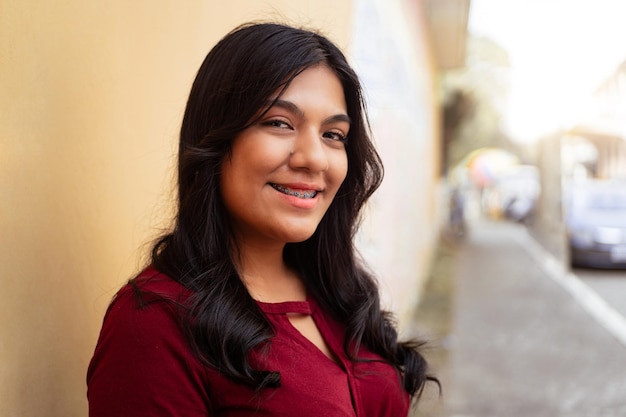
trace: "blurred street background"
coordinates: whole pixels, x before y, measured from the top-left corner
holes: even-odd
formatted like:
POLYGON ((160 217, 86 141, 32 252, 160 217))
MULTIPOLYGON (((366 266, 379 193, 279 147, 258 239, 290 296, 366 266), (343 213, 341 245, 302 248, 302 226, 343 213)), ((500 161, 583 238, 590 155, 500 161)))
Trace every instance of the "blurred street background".
POLYGON ((610 271, 575 270, 573 275, 555 267, 550 255, 540 248, 523 225, 481 218, 473 223, 462 240, 444 237, 432 268, 430 279, 415 318, 415 332, 430 342, 427 356, 444 387, 440 398, 433 385, 427 390, 414 416, 463 417, 491 416, 524 417, 528 416, 615 417, 626 415, 626 321, 622 318, 626 310, 626 280, 622 272, 610 271))
POLYGON ((427 354, 444 387, 441 397, 430 387, 415 416, 463 417, 536 416, 609 417, 626 416, 626 60, 625 27, 620 22, 626 14, 626 3, 618 1, 515 1, 472 0, 470 4, 464 64, 441 72, 441 89, 445 104, 444 118, 446 219, 414 321, 413 331, 431 341, 427 354))

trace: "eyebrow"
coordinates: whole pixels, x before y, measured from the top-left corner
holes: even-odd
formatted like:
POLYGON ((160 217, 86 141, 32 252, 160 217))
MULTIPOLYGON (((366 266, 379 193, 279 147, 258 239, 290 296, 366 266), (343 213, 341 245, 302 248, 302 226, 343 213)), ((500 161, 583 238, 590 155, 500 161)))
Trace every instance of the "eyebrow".
MULTIPOLYGON (((267 100, 267 111, 273 107, 277 107, 282 108, 293 113, 297 116, 301 118, 305 117, 304 113, 297 105, 290 101, 282 99, 278 99, 274 100, 267 100)), ((323 124, 329 124, 337 122, 343 122, 351 124, 351 118, 346 114, 341 113, 329 117, 324 119, 323 124)))

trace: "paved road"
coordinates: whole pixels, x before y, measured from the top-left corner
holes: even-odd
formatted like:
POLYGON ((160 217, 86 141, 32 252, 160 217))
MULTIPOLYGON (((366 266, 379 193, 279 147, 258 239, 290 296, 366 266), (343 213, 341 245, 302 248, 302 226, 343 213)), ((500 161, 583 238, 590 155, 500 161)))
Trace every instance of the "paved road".
POLYGON ((442 381, 444 390, 442 400, 428 390, 415 416, 472 417, 607 417, 626 416, 626 346, 597 322, 569 292, 551 278, 531 249, 533 242, 521 226, 504 223, 483 222, 474 225, 462 244, 443 244, 416 320, 417 332, 429 334, 435 348, 428 355, 442 381))
POLYGON ((602 297, 610 306, 618 311, 622 316, 626 317, 626 270, 595 270, 578 268, 572 272, 602 297))

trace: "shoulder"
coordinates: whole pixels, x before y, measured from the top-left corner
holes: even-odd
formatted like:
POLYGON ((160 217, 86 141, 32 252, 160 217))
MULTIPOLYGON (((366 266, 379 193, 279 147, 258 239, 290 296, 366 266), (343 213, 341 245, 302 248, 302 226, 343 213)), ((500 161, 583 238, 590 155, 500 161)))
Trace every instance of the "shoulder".
POLYGON ((190 294, 186 288, 168 276, 149 266, 136 277, 120 289, 111 302, 105 315, 101 333, 101 339, 107 336, 118 336, 122 338, 130 338, 135 341, 157 339, 162 341, 170 337, 178 337, 181 333, 181 324, 185 314, 185 303, 190 294))
MULTIPOLYGON (((203 388, 206 371, 189 346, 183 324, 186 317, 184 302, 189 293, 185 288, 167 276, 149 268, 119 291, 108 308, 101 331, 88 371, 88 394, 92 415, 113 415, 99 413, 94 410, 116 410, 117 415, 161 415, 157 413, 131 414, 131 410, 148 409, 154 405, 154 394, 159 391, 161 406, 169 407, 175 405, 182 410, 206 410, 208 399, 203 388)), ((188 415, 197 415, 189 411, 188 415)))
POLYGON ((184 303, 192 292, 186 288, 174 279, 150 266, 145 269, 120 290, 117 296, 124 296, 131 292, 135 295, 140 303, 151 303, 157 301, 170 301, 184 303))
POLYGON ((106 312, 98 344, 98 348, 104 345, 110 348, 118 348, 126 351, 139 348, 143 344, 152 345, 165 343, 169 339, 182 337, 182 322, 186 314, 185 304, 190 292, 171 278, 159 272, 151 267, 149 267, 122 287, 114 297, 106 312))
POLYGON ((145 311, 146 314, 153 313, 157 310, 166 311, 177 305, 182 308, 185 304, 191 293, 190 291, 170 277, 149 266, 123 286, 116 294, 110 304, 105 315, 105 323, 110 316, 118 314, 130 314, 134 312, 145 311), (152 305, 156 305, 153 309, 152 305))

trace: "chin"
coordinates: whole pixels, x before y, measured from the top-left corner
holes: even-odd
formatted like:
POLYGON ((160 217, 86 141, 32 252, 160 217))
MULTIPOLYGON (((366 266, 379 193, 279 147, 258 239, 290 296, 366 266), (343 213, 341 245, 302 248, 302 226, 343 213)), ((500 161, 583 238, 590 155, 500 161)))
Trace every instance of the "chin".
POLYGON ((286 240, 289 243, 300 243, 305 241, 309 239, 314 234, 315 230, 311 230, 313 231, 304 231, 301 233, 293 233, 288 236, 286 240))
POLYGON ((291 243, 301 243, 309 239, 313 234, 309 234, 309 235, 302 237, 301 237, 290 239, 286 242, 291 243))

